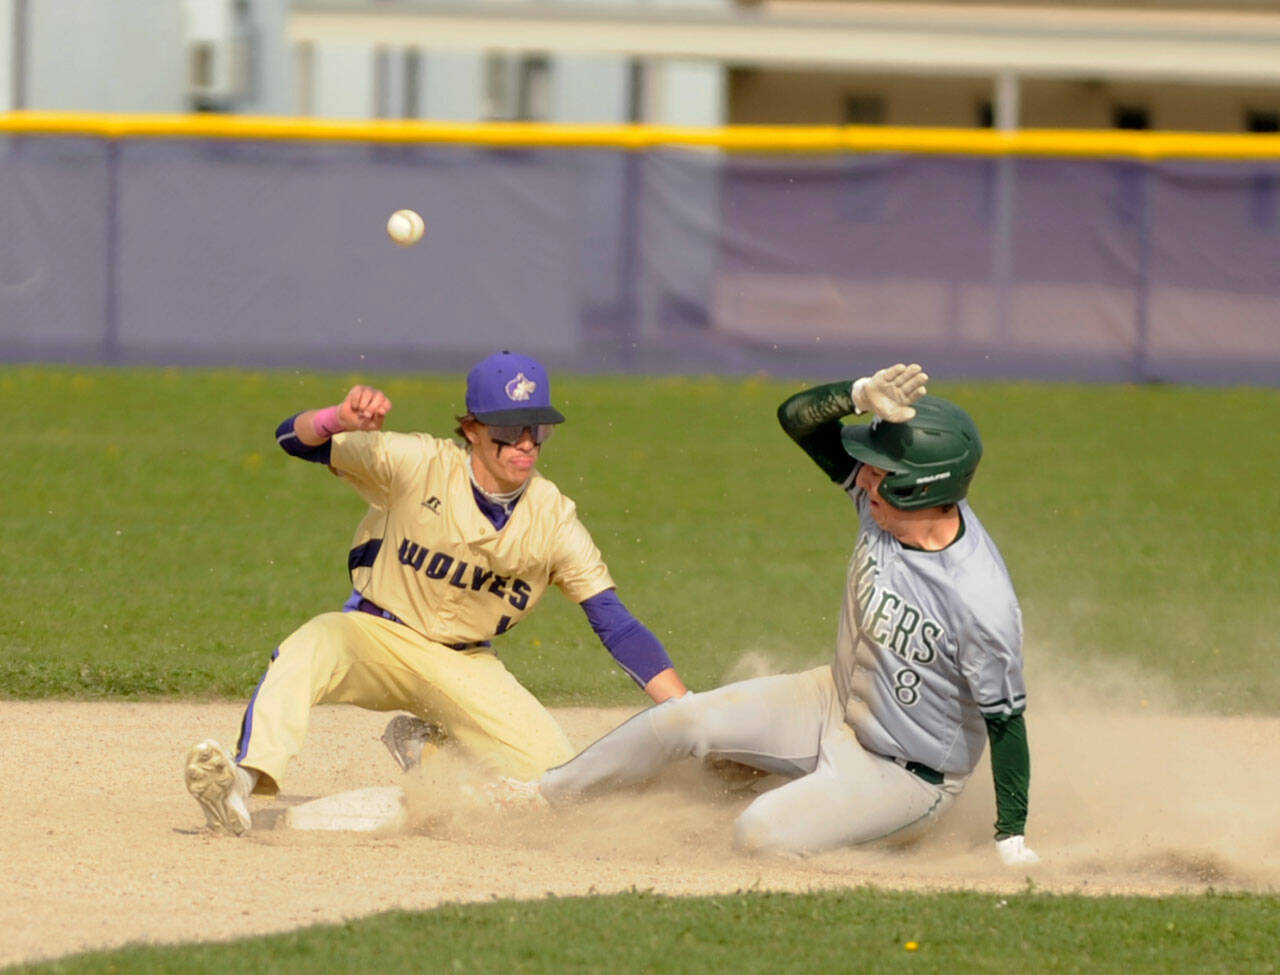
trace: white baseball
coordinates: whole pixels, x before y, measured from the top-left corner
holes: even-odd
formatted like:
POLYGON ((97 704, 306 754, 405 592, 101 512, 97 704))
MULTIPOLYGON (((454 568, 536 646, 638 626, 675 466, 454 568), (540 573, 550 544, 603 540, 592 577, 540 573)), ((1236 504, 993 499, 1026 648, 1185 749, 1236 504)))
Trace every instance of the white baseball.
POLYGON ((415 211, 411 209, 399 209, 392 214, 387 222, 387 233, 397 245, 405 247, 414 245, 422 238, 425 228, 423 218, 415 211))

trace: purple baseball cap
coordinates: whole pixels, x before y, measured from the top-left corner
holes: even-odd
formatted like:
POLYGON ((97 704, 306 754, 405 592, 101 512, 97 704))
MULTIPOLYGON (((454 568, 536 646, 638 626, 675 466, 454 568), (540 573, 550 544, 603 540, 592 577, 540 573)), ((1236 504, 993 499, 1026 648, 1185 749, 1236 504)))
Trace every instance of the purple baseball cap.
POLYGON ((496 425, 518 425, 557 424, 565 421, 565 417, 551 405, 549 380, 545 369, 534 359, 504 350, 488 357, 473 367, 467 376, 466 409, 482 423, 496 425))

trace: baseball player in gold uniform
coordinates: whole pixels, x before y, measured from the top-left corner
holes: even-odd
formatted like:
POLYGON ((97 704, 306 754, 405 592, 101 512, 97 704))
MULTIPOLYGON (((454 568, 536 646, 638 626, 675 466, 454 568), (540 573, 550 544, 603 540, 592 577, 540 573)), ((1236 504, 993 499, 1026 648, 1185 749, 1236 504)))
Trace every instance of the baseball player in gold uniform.
POLYGON ((280 424, 276 438, 286 453, 327 466, 370 505, 356 532, 347 560, 354 591, 341 610, 315 616, 281 643, 245 710, 234 760, 214 739, 198 742, 186 755, 185 782, 214 830, 239 835, 250 829, 249 794, 275 795, 289 760, 302 746, 313 704, 347 703, 378 711, 402 710, 436 724, 490 775, 528 779, 568 760, 574 751, 552 716, 504 667, 491 643, 526 617, 551 584, 582 606, 591 625, 616 661, 657 703, 686 691, 662 644, 618 599, 610 573, 570 499, 535 470, 541 447, 564 417, 551 404, 547 372, 532 358, 503 351, 483 360, 468 373, 465 415, 458 419, 463 444, 422 433, 382 432, 391 403, 380 390, 356 385, 338 406, 299 413, 280 424))

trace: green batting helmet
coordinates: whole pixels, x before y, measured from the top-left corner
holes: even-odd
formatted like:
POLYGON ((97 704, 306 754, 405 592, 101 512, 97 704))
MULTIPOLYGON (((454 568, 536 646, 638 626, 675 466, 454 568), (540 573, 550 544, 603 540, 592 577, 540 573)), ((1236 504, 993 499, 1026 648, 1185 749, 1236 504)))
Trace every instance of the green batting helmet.
POLYGON ((893 507, 903 510, 913 510, 956 502, 965 497, 981 457, 982 447, 976 426, 965 410, 946 400, 926 394, 915 404, 916 416, 904 423, 895 423, 876 418, 869 425, 851 424, 843 426, 842 440, 845 450, 856 459, 889 472, 880 485, 880 495, 893 507))

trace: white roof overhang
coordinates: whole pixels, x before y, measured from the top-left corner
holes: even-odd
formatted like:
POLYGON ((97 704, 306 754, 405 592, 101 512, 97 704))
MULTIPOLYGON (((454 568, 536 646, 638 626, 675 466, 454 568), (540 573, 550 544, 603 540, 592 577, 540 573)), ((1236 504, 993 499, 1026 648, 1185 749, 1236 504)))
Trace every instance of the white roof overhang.
POLYGON ((287 33, 292 42, 372 44, 400 48, 506 51, 708 61, 731 66, 946 75, 998 74, 1090 80, 1135 79, 1234 84, 1280 84, 1280 16, 1252 12, 934 4, 774 2, 719 10, 646 5, 598 6, 582 3, 477 2, 468 4, 380 0, 376 3, 300 0, 289 7, 287 33))

